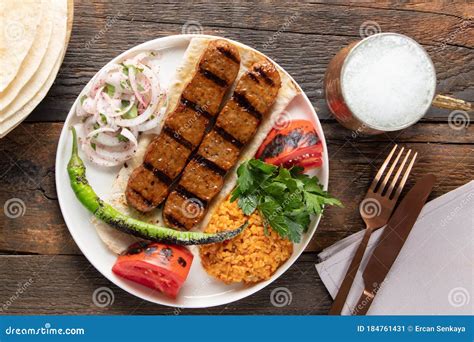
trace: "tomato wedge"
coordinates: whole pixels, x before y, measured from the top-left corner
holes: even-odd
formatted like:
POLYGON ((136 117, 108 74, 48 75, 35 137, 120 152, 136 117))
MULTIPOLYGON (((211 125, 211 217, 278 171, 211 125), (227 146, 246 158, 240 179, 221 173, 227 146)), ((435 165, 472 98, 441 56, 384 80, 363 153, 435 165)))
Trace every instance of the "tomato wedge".
POLYGON ((119 256, 112 269, 115 274, 129 280, 159 291, 172 298, 176 298, 180 290, 188 275, 193 259, 192 253, 185 247, 152 242, 154 243, 148 243, 140 242, 131 245, 125 253, 119 256))
POLYGON ((259 158, 268 163, 289 168, 295 165, 303 167, 306 171, 313 168, 322 166, 322 145, 315 128, 312 122, 307 120, 292 120, 284 128, 273 128, 267 136, 257 151, 256 158, 259 158))
POLYGON ((256 158, 262 159, 266 161, 268 158, 272 158, 300 147, 304 147, 316 144, 319 140, 319 138, 312 122, 307 120, 293 120, 286 123, 283 127, 273 128, 262 143, 256 154, 256 158))
POLYGON ((271 164, 284 167, 289 168, 296 165, 302 167, 306 170, 317 167, 320 167, 322 164, 322 146, 320 142, 318 144, 306 147, 296 149, 292 151, 265 161, 271 164))

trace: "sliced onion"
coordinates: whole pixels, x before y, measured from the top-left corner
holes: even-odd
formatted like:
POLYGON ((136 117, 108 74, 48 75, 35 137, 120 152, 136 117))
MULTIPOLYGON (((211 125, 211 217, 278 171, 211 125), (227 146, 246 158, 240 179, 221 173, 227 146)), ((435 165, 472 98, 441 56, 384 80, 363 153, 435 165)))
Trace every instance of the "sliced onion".
POLYGON ((136 102, 136 98, 132 95, 129 99, 129 105, 122 109, 121 106, 122 99, 118 99, 112 98, 106 93, 102 93, 102 94, 98 101, 97 108, 98 112, 102 113, 108 118, 118 117, 123 115, 127 113, 133 106, 136 102))
POLYGON ((102 134, 99 134, 95 140, 98 144, 105 146, 112 147, 117 147, 123 145, 124 143, 119 140, 118 135, 119 134, 111 135, 110 135, 106 133, 102 134))
MULTIPOLYGON (((157 115, 152 119, 144 123, 137 126, 136 127, 139 132, 144 132, 149 131, 155 128, 159 129, 158 125, 162 120, 164 116, 165 108, 162 108, 159 114, 157 115)), ((155 133, 160 133, 158 132, 152 132, 155 133)))
POLYGON ((141 63, 148 59, 149 55, 149 53, 145 52, 141 52, 132 58, 125 61, 124 64, 128 62, 129 63, 141 63))
POLYGON ((91 116, 82 124, 84 135, 88 135, 90 132, 94 130, 95 119, 94 116, 91 116))
POLYGON ((94 114, 97 112, 97 104, 98 100, 100 97, 104 87, 102 86, 97 90, 95 94, 92 98, 88 97, 84 102, 84 106, 85 110, 89 113, 94 114), (87 104, 86 102, 87 100, 87 104))
POLYGON ((111 147, 119 146, 123 143, 118 140, 117 135, 117 131, 111 128, 107 127, 102 127, 91 131, 90 130, 88 134, 87 132, 86 138, 92 141, 92 139, 99 144, 111 147), (115 133, 113 136, 106 133, 115 133))
POLYGON ((150 103, 146 110, 135 118, 131 119, 127 119, 117 118, 116 123, 121 126, 128 127, 140 125, 146 121, 152 116, 160 102, 160 97, 161 93, 158 80, 156 75, 147 67, 141 64, 140 67, 143 67, 143 73, 147 76, 151 83, 151 98, 150 103))
POLYGON ((114 147, 104 146, 99 143, 95 140, 93 141, 95 132, 100 131, 99 134, 105 130, 99 129, 88 134, 84 140, 82 144, 83 150, 92 162, 96 163, 103 166, 113 166, 121 164, 127 160, 133 157, 136 152, 137 146, 137 140, 135 139, 129 140, 129 142, 123 143, 114 147), (95 150, 92 146, 93 142, 95 144, 95 150))
POLYGON ((118 146, 122 143, 117 138, 118 133, 117 131, 109 127, 102 127, 91 131, 87 134, 86 138, 92 140, 92 139, 96 142, 103 145, 112 147, 114 146, 118 146), (111 132, 114 135, 110 135, 111 132))
POLYGON ((96 109, 95 104, 94 98, 87 97, 84 101, 81 107, 88 115, 90 115, 94 113, 96 109))
POLYGON ((83 106, 82 102, 84 102, 88 99, 87 97, 83 100, 82 100, 83 96, 87 96, 85 95, 80 95, 80 97, 76 107, 76 115, 79 117, 83 117, 89 115, 89 114, 83 107, 83 106))
POLYGON ((136 147, 138 144, 137 138, 136 137, 131 131, 126 128, 123 128, 120 134, 129 140, 136 147))
POLYGON ((112 151, 109 149, 101 147, 100 145, 96 145, 96 149, 95 151, 99 157, 110 162, 112 162, 116 163, 116 165, 120 164, 133 157, 133 156, 136 152, 136 146, 132 144, 128 144, 127 148, 120 152, 112 151))
POLYGON ((119 141, 117 132, 111 128, 107 127, 102 127, 91 131, 86 136, 84 144, 85 143, 90 145, 92 142, 96 143, 96 149, 91 149, 96 152, 97 156, 110 161, 124 162, 132 157, 138 145, 138 142, 135 136, 130 130, 123 128, 119 134, 128 139, 128 142, 123 142, 119 141), (115 136, 106 135, 108 133, 115 133, 115 136))
POLYGON ((103 158, 94 150, 90 144, 91 143, 84 142, 81 146, 88 159, 95 164, 102 166, 109 167, 120 165, 122 162, 116 161, 118 160, 114 161, 107 160, 103 158))
POLYGON ((119 164, 133 157, 136 151, 137 147, 137 143, 136 139, 132 139, 134 140, 129 140, 129 142, 123 143, 119 146, 112 148, 100 145, 101 144, 96 144, 96 148, 95 151, 99 157, 103 159, 111 162, 115 162, 119 164))
POLYGON ((150 83, 148 79, 146 78, 144 78, 144 84, 142 85, 144 89, 144 90, 139 93, 141 94, 147 94, 149 92, 150 88, 150 83))
POLYGON ((141 93, 138 91, 138 87, 137 82, 135 71, 136 65, 133 65, 129 64, 134 67, 133 68, 129 68, 129 74, 130 84, 137 99, 145 108, 146 106, 146 104, 141 93))
POLYGON ((112 128, 104 127, 103 127, 92 131, 87 134, 86 138, 89 139, 93 138, 95 135, 106 132, 115 132, 112 128))
POLYGON ((141 131, 160 130, 160 123, 164 115, 164 107, 157 113, 157 108, 163 105, 166 95, 161 91, 158 76, 151 67, 145 65, 148 61, 148 53, 141 53, 126 61, 124 65, 130 65, 134 67, 129 69, 128 77, 123 72, 123 65, 118 64, 111 65, 100 74, 87 92, 87 98, 76 106, 76 115, 86 118, 80 126, 81 135, 79 137, 83 151, 92 162, 99 165, 108 167, 118 165, 133 157, 138 147, 138 136, 141 131), (121 117, 131 110, 135 104, 138 108, 138 116, 132 119, 125 119, 121 117), (113 96, 109 96, 105 91, 106 84, 114 85, 115 89, 113 96), (125 99, 130 103, 122 109, 122 103, 125 99), (121 85, 126 82, 125 90, 121 85), (139 87, 144 87, 140 92, 139 87), (120 139, 121 136, 127 139, 120 139), (152 118, 153 114, 157 116, 152 118))
POLYGON ((116 94, 118 92, 119 92, 122 87, 121 81, 126 81, 126 75, 125 75, 121 72, 110 72, 106 74, 105 78, 105 82, 115 87, 116 94))

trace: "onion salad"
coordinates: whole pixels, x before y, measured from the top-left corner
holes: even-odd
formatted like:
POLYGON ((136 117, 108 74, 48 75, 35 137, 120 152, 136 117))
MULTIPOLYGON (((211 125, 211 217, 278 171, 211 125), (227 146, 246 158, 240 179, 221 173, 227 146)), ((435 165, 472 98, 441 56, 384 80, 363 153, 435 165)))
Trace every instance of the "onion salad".
POLYGON ((160 85, 159 78, 159 67, 157 63, 158 56, 153 52, 142 52, 131 58, 125 60, 121 63, 108 65, 98 76, 96 80, 88 87, 80 98, 76 107, 76 115, 82 120, 75 127, 79 134, 81 148, 90 161, 101 166, 110 167, 119 165, 133 157, 137 150, 139 133, 144 132, 157 134, 166 108, 166 94, 160 85))

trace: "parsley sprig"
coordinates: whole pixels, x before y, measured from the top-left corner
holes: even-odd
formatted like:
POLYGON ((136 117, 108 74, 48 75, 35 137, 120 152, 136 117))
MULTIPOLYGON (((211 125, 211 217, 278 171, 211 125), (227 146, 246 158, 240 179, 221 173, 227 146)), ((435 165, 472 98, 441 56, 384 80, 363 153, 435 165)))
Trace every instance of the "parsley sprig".
POLYGON ((322 213, 325 205, 332 205, 343 206, 339 200, 331 197, 321 186, 317 177, 311 177, 302 173, 302 168, 296 167, 289 169, 272 165, 256 159, 251 159, 240 165, 237 171, 238 178, 236 187, 232 193, 231 202, 238 200, 238 205, 247 216, 258 210, 264 220, 265 230, 269 226, 281 236, 297 243, 301 241, 301 237, 308 229, 311 219, 311 215, 318 215, 322 213))

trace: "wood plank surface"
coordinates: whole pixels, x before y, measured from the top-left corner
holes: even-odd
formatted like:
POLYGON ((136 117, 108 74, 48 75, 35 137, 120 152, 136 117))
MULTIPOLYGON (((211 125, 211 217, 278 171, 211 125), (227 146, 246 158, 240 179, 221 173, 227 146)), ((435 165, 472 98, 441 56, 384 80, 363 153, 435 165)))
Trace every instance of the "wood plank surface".
MULTIPOLYGON (((64 120, 73 102, 90 78, 111 59, 120 53, 140 43, 164 36, 186 32, 199 32, 222 36, 240 41, 267 54, 285 68, 304 89, 323 120, 330 117, 324 101, 322 83, 327 65, 334 54, 352 41, 360 39, 360 28, 365 23, 379 31, 386 32, 393 31, 408 34, 424 45, 434 62, 438 75, 438 91, 474 102, 474 23, 468 16, 458 17, 428 12, 387 10, 378 8, 290 3, 277 6, 265 2, 238 4, 233 3, 193 4, 193 11, 189 11, 189 3, 157 4, 131 1, 121 2, 120 6, 113 2, 99 2, 77 1, 75 21, 67 55, 54 86, 47 97, 27 120, 32 121, 59 121, 64 120), (199 13, 206 13, 205 18, 199 13)), ((424 120, 445 120, 450 111, 431 109, 424 120)))
POLYGON ((275 282, 256 294, 237 302, 227 305, 204 309, 178 309, 166 307, 147 302, 131 295, 112 284, 105 278, 82 256, 32 256, 19 255, 0 257, 0 265, 2 269, 0 276, 0 311, 3 304, 11 303, 3 313, 8 314, 25 314, 33 312, 39 314, 157 314, 162 315, 197 314, 325 314, 329 308, 330 298, 319 278, 314 265, 317 260, 315 255, 303 255, 292 268, 275 282), (283 287, 291 292, 292 299, 291 304, 280 308, 273 306, 270 299, 272 290, 283 287), (97 306, 94 302, 94 292, 98 289, 103 292, 107 291, 114 298, 113 303, 104 307, 97 306), (16 298, 15 294, 20 287, 25 291, 16 298))
POLYGON ((437 174, 438 182, 430 198, 435 198, 474 179, 474 139, 473 116, 466 116, 467 126, 457 129, 448 123, 449 110, 431 109, 420 123, 403 131, 371 137, 363 137, 343 128, 331 117, 325 104, 322 85, 325 70, 331 58, 340 48, 361 37, 368 30, 404 33, 416 39, 426 48, 433 60, 438 74, 438 91, 474 102, 474 6, 467 2, 433 2, 415 3, 390 1, 346 3, 338 1, 308 2, 184 2, 76 0, 73 29, 68 50, 57 79, 48 95, 27 120, 0 142, 0 206, 15 198, 25 202, 24 214, 14 219, 3 210, 0 216, 0 314, 225 314, 326 314, 332 302, 314 267, 318 252, 363 227, 358 211, 358 205, 377 169, 394 142, 417 150, 420 156, 408 185, 413 184, 413 180, 427 173, 437 174), (55 186, 55 154, 60 132, 71 105, 90 78, 113 57, 131 47, 148 40, 173 34, 187 33, 196 31, 223 36, 240 41, 267 54, 287 70, 297 81, 308 95, 322 121, 330 156, 330 192, 344 202, 345 208, 328 208, 306 253, 276 282, 248 298, 226 306, 195 310, 178 310, 149 303, 128 294, 110 283, 86 260, 75 244, 64 223, 58 204, 55 186), (292 304, 279 308, 271 304, 271 291, 280 287, 286 287, 292 294, 292 304), (113 292, 113 303, 104 307, 94 305, 93 292, 103 287, 113 292))

